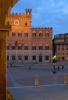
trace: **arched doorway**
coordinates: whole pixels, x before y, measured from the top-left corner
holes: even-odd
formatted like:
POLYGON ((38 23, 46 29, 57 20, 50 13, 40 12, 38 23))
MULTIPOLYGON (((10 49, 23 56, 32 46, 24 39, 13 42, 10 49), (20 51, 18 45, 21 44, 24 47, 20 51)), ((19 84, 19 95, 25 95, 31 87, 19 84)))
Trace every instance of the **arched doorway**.
POLYGON ((39 55, 39 62, 42 62, 42 55, 39 55))

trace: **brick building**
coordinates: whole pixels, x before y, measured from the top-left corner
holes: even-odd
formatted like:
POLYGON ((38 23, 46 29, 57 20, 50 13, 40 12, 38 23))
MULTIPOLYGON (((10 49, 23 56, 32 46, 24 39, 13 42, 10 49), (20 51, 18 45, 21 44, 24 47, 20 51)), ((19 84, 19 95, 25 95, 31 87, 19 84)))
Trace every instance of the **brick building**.
POLYGON ((19 13, 21 14, 16 13, 16 14, 13 13, 9 15, 7 20, 7 24, 10 24, 12 29, 11 30, 9 34, 7 36, 7 61, 10 62, 51 62, 52 60, 52 28, 47 27, 49 28, 44 27, 46 28, 32 28, 31 24, 32 22, 32 10, 30 9, 26 9, 26 14, 23 14, 19 13))
POLYGON ((68 61, 68 33, 64 33, 66 34, 58 34, 54 36, 54 42, 56 50, 54 51, 58 61, 68 61))

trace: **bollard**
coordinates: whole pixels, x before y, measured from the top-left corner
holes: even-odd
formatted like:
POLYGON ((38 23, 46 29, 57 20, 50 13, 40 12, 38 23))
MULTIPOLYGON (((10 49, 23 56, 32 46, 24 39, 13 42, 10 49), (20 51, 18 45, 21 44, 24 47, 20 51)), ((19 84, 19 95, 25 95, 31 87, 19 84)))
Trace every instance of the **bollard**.
POLYGON ((38 86, 38 76, 35 76, 35 86, 38 86))
POLYGON ((64 77, 64 84, 68 84, 68 75, 67 73, 64 77))

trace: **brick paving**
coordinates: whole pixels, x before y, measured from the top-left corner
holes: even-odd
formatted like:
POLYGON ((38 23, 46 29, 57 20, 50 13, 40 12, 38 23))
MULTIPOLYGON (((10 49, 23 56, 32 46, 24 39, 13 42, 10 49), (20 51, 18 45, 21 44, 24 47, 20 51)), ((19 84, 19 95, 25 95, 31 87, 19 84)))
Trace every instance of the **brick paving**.
POLYGON ((63 64, 65 65, 65 67, 63 70, 61 67, 62 63, 56 65, 60 66, 60 71, 58 71, 58 69, 56 74, 51 73, 53 72, 53 65, 47 65, 45 68, 45 64, 41 64, 39 67, 39 64, 30 67, 32 68, 29 71, 29 66, 16 67, 12 67, 8 68, 7 73, 7 87, 11 92, 12 96, 13 94, 14 100, 68 100, 68 85, 64 85, 64 75, 67 74, 68 74, 68 66, 67 66, 68 64, 67 63, 63 64), (39 86, 34 86, 34 79, 36 75, 39 77, 39 86))
POLYGON ((68 100, 68 85, 51 85, 53 86, 49 85, 51 86, 40 86, 26 87, 20 87, 16 88, 18 87, 13 88, 9 88, 9 91, 10 89, 12 96, 13 94, 14 100, 68 100))

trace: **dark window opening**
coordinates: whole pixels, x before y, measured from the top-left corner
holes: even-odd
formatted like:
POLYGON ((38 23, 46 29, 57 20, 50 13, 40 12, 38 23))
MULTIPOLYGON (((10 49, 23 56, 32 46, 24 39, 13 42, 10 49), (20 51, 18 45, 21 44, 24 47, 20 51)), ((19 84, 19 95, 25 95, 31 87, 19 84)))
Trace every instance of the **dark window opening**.
POLYGON ((28 33, 25 33, 25 37, 28 37, 28 33))
POLYGON ((28 60, 28 56, 25 56, 24 59, 27 60, 28 60))
POLYGON ((45 46, 45 50, 49 50, 49 46, 45 46))
POLYGON ((9 60, 9 56, 7 56, 7 60, 9 60))
POLYGON ((12 60, 15 60, 15 56, 12 56, 12 60))
POLYGON ((22 50, 22 46, 18 46, 18 50, 22 50))
POLYGON ((36 46, 32 46, 32 50, 36 50, 36 46))
POLYGON ((24 46, 24 50, 28 50, 28 46, 24 46))
POLYGON ((36 60, 36 56, 32 56, 32 60, 36 60))
POLYGON ((39 50, 43 50, 43 47, 41 46, 39 46, 39 50))
POLYGON ((45 56, 45 60, 49 60, 49 56, 45 56))
POLYGON ((15 46, 12 46, 12 50, 15 50, 15 46))

